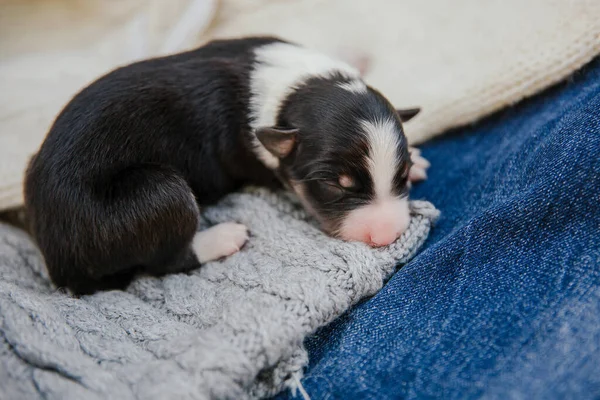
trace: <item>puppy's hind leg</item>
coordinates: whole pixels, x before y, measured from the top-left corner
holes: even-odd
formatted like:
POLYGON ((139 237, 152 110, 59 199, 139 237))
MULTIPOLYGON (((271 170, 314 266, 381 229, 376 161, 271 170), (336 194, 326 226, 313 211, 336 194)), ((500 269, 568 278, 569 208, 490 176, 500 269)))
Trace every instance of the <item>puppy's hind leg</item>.
POLYGON ((239 251, 248 239, 248 231, 245 225, 230 222, 226 222, 211 227, 205 230, 196 233, 192 241, 191 247, 197 258, 201 264, 229 256, 239 251))
POLYGON ((163 276, 168 273, 177 273, 186 272, 197 268, 206 262, 213 261, 229 256, 240 250, 248 239, 248 232, 246 226, 236 223, 228 222, 216 225, 202 231, 196 232, 189 246, 183 251, 174 257, 172 256, 167 259, 162 259, 156 264, 148 264, 145 269, 147 273, 156 276, 163 276))

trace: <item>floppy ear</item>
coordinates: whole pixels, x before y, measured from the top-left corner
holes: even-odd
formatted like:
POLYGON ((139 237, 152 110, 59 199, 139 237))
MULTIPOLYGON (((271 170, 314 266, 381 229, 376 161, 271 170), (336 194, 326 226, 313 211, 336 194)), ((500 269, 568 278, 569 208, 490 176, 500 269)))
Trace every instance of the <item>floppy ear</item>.
POLYGON ((408 121, 417 115, 421 110, 420 108, 413 108, 409 109, 398 109, 397 112, 399 115, 402 122, 406 122, 408 121))
POLYGON ((258 139, 267 150, 275 156, 279 158, 285 158, 293 149, 295 145, 298 131, 298 129, 288 129, 273 127, 264 127, 256 130, 256 135, 258 139))

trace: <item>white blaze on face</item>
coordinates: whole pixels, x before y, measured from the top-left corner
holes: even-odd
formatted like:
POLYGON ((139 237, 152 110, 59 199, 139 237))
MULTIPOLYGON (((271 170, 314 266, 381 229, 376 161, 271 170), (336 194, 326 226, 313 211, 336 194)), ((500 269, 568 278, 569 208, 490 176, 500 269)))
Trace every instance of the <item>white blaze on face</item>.
POLYGON ((367 164, 373 185, 374 198, 370 204, 352 211, 345 218, 340 230, 340 236, 347 240, 355 240, 365 242, 375 246, 384 246, 392 243, 406 230, 410 221, 408 202, 406 198, 399 198, 394 194, 393 185, 394 178, 400 166, 398 162, 399 156, 398 152, 400 133, 395 122, 391 119, 377 121, 362 121, 362 127, 369 144, 369 152, 367 160, 367 164))
MULTIPOLYGON (((250 76, 250 90, 251 94, 250 105, 251 128, 254 132, 257 128, 275 126, 281 105, 290 94, 299 86, 310 78, 319 77, 327 78, 334 73, 339 73, 347 78, 360 80, 360 72, 355 68, 343 62, 331 58, 323 54, 291 44, 277 42, 259 47, 255 51, 255 67, 250 76)), ((279 160, 264 148, 256 138, 254 142, 256 155, 267 167, 274 169, 279 166, 279 160)), ((358 87, 358 83, 352 87, 358 87)))
POLYGON ((374 188, 375 198, 376 201, 382 201, 393 197, 393 181, 399 166, 398 160, 399 133, 393 120, 388 119, 374 122, 366 121, 362 121, 362 127, 367 137, 369 145, 368 166, 374 188))

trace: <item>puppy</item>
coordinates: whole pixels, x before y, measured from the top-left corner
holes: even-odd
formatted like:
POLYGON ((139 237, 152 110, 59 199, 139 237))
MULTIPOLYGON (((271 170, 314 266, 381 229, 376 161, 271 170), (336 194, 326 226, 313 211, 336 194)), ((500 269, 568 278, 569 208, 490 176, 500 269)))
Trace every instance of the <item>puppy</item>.
POLYGON ((37 154, 31 160, 25 179, 25 201, 32 232, 44 256, 52 282, 77 294, 125 286, 137 271, 156 274, 184 271, 237 252, 248 239, 246 227, 231 221, 196 233, 200 208, 249 183, 277 189, 282 185, 294 191, 327 233, 342 239, 383 246, 394 242, 409 224, 408 191, 411 180, 425 179, 428 163, 414 151, 412 160, 401 123, 415 116, 419 109, 395 110, 385 97, 362 81, 358 69, 275 37, 255 37, 242 39, 214 41, 198 49, 176 55, 142 61, 112 71, 79 92, 60 112, 37 154))

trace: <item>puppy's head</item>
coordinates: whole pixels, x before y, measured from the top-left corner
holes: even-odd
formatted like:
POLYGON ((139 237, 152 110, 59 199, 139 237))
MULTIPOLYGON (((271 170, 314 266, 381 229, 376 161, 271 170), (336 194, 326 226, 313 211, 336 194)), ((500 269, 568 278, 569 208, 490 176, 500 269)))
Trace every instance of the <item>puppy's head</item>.
POLYGON ((279 159, 276 172, 286 185, 298 195, 308 212, 315 216, 326 232, 341 239, 364 242, 374 246, 383 246, 394 242, 407 228, 410 220, 408 204, 408 179, 411 162, 406 138, 401 124, 416 115, 420 109, 397 110, 378 92, 367 86, 360 80, 340 79, 313 78, 309 80, 288 97, 281 108, 276 126, 259 128, 256 132, 257 138, 268 151, 279 159))

